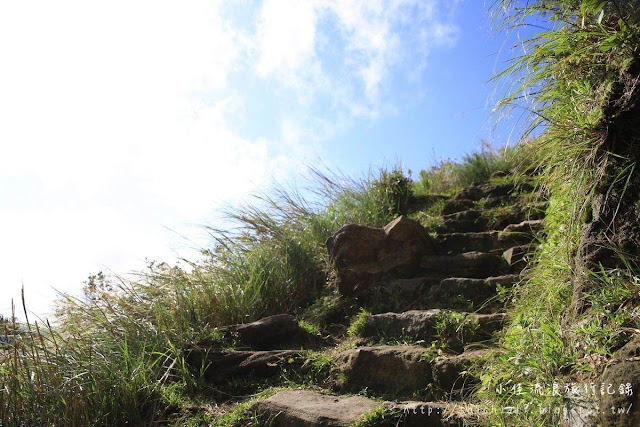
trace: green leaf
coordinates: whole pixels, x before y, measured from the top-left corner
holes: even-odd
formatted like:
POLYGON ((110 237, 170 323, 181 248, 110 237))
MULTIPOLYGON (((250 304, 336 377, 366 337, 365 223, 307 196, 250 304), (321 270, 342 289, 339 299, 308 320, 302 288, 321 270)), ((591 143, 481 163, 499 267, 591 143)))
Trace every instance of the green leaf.
POLYGON ((628 32, 628 27, 623 19, 619 19, 618 22, 618 24, 620 28, 623 33, 628 32))
POLYGON ((601 42, 599 47, 602 52, 607 51, 611 49, 616 46, 616 42, 618 37, 617 34, 614 35, 607 38, 601 42))

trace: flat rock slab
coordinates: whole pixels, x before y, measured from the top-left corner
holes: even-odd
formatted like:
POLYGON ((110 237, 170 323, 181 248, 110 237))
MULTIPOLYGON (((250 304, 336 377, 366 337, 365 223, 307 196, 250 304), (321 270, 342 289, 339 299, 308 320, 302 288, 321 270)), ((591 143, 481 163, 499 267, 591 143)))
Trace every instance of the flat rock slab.
POLYGON ((266 420, 266 425, 277 427, 342 427, 351 426, 362 418, 364 414, 381 406, 380 402, 360 396, 345 397, 328 395, 309 390, 284 390, 269 398, 255 403, 249 410, 257 413, 266 420))
POLYGON ((234 325, 222 327, 218 329, 226 339, 230 339, 243 346, 258 350, 265 350, 282 349, 286 347, 294 347, 299 348, 304 339, 304 331, 299 327, 297 319, 293 315, 285 314, 270 316, 251 323, 234 325))
POLYGON ((504 228, 504 230, 499 233, 497 239, 500 244, 504 246, 515 246, 526 245, 532 242, 534 236, 542 231, 544 225, 543 220, 527 220, 516 224, 511 224, 504 228))
POLYGON ((499 275, 505 272, 507 266, 505 260, 501 257, 493 254, 482 252, 467 252, 458 255, 446 256, 426 256, 422 258, 420 265, 421 269, 432 277, 438 277, 442 278, 451 277, 478 278, 485 278, 499 275))
POLYGON ((494 231, 486 232, 449 233, 438 235, 437 240, 439 252, 447 254, 457 254, 474 251, 479 252, 488 252, 501 247, 498 243, 499 232, 494 231))
POLYGON ((472 232, 487 231, 488 220, 482 216, 482 211, 474 209, 468 210, 442 216, 443 224, 445 229, 457 232, 472 232))
POLYGON ((428 402, 408 401, 410 402, 388 403, 386 406, 401 413, 399 425, 406 427, 462 427, 466 425, 477 425, 472 421, 477 421, 477 416, 472 413, 475 408, 470 405, 457 405, 453 403, 443 402, 428 402))
POLYGON ((468 390, 477 383, 477 379, 467 374, 462 375, 475 361, 489 354, 490 350, 477 350, 475 351, 467 351, 459 355, 453 356, 446 356, 436 359, 432 367, 433 382, 442 389, 447 392, 462 392, 468 390))
POLYGON ((476 201, 486 198, 495 198, 504 199, 516 192, 531 192, 534 188, 531 184, 524 182, 523 183, 513 184, 504 184, 494 185, 489 183, 485 183, 468 187, 462 190, 456 197, 456 199, 464 199, 476 201))
POLYGON ((498 285, 505 287, 511 286, 520 280, 519 275, 504 275, 491 277, 485 279, 463 278, 447 278, 432 286, 427 290, 426 299, 445 306, 458 299, 462 299, 471 303, 474 307, 484 303, 487 299, 496 295, 498 285))
POLYGON ((250 351, 225 351, 211 350, 200 347, 191 350, 187 356, 187 362, 196 369, 204 369, 204 378, 214 383, 221 383, 233 378, 244 376, 269 377, 279 373, 283 365, 299 364, 303 363, 300 357, 305 352, 292 350, 250 351))
POLYGON ((361 347, 344 351, 337 355, 336 360, 346 379, 346 387, 353 389, 367 388, 378 392, 391 393, 409 393, 426 387, 432 380, 430 363, 423 356, 429 351, 425 347, 402 345, 400 346, 381 346, 361 347))
POLYGON ((458 334, 469 339, 465 342, 473 342, 474 340, 485 339, 501 328, 506 317, 504 313, 488 314, 480 314, 460 312, 453 312, 449 310, 437 309, 428 310, 413 310, 400 313, 385 313, 373 315, 368 318, 360 335, 365 338, 375 337, 396 338, 406 338, 431 342, 439 338, 447 338, 437 336, 437 321, 446 320, 447 316, 455 314, 468 322, 471 332, 466 330, 464 324, 458 334))

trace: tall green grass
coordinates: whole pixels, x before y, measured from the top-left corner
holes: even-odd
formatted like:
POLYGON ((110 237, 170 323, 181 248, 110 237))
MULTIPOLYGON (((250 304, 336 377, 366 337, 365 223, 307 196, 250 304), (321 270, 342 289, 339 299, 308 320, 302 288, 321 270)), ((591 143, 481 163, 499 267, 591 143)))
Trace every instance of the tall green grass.
POLYGON ((441 160, 427 169, 421 171, 419 179, 415 184, 415 194, 449 194, 471 185, 486 181, 496 174, 510 174, 515 179, 524 174, 533 172, 541 166, 535 150, 531 149, 531 144, 522 143, 495 148, 484 142, 481 151, 465 155, 460 161, 446 160, 441 160))
POLYGON ((343 225, 354 222, 376 227, 384 225, 406 209, 411 193, 410 181, 398 170, 381 170, 375 175, 356 179, 315 169, 311 171, 312 181, 305 191, 277 189, 272 193, 260 196, 255 203, 228 212, 237 227, 231 231, 219 231, 209 227, 213 246, 196 259, 181 267, 152 262, 133 279, 97 274, 86 280, 83 298, 64 297, 56 313, 55 325, 39 321, 19 325, 14 321, 0 324, 9 340, 0 346, 0 426, 44 425, 76 426, 97 425, 147 425, 164 423, 177 408, 176 395, 195 394, 202 386, 199 370, 186 366, 186 352, 191 345, 218 339, 216 327, 255 319, 275 313, 296 313, 312 303, 319 294, 330 293, 325 240, 343 225))
POLYGON ((590 276, 594 284, 592 293, 583 296, 591 300, 591 309, 578 315, 571 309, 572 295, 578 276, 575 261, 581 237, 581 227, 590 217, 591 199, 597 194, 603 194, 605 203, 611 191, 623 191, 631 179, 637 155, 637 128, 626 116, 638 100, 638 48, 640 44, 640 6, 631 1, 567 0, 518 2, 510 0, 494 2, 495 15, 502 28, 513 29, 533 24, 540 31, 523 41, 523 52, 496 78, 506 80, 509 88, 497 111, 524 110, 523 134, 540 133, 530 146, 536 153, 542 167, 541 181, 550 196, 550 205, 545 223, 548 238, 541 246, 525 280, 514 292, 512 321, 502 336, 501 350, 480 375, 484 378, 477 398, 498 411, 489 414, 487 424, 505 426, 558 425, 562 419, 564 383, 587 378, 596 381, 629 319, 626 307, 631 307, 630 283, 640 272, 631 261, 624 270, 581 271, 590 276), (559 396, 552 393, 554 384, 561 388, 559 396), (536 390, 536 384, 543 387, 543 395, 536 390), (499 410, 506 407, 515 409, 511 412, 499 410))
POLYGON ((540 246, 534 261, 525 272, 523 281, 513 290, 510 300, 510 322, 502 335, 499 350, 490 361, 477 372, 482 382, 476 400, 491 409, 485 422, 490 425, 512 426, 545 425, 559 425, 560 414, 553 411, 562 408, 562 398, 552 394, 554 384, 564 384, 564 377, 578 357, 576 351, 567 341, 562 329, 568 303, 572 293, 573 253, 579 237, 580 227, 573 219, 571 181, 560 181, 554 188, 550 189, 552 194, 545 222, 548 234, 540 246), (518 412, 510 413, 503 408, 517 408, 518 412), (542 387, 543 393, 537 393, 536 387, 542 387))

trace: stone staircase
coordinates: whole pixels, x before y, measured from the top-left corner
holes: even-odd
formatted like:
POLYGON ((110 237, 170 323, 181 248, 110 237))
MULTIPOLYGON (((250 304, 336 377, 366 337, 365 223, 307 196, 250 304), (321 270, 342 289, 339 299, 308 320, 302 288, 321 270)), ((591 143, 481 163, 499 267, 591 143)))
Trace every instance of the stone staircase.
MULTIPOLYGON (((479 381, 473 374, 495 347, 495 335, 509 319, 499 292, 516 284, 542 229, 544 204, 531 204, 532 185, 526 183, 493 185, 489 183, 471 186, 445 202, 437 230, 428 230, 415 221, 402 216, 380 230, 351 224, 337 232, 327 243, 341 297, 358 305, 375 307, 372 314, 363 312, 347 334, 345 325, 324 338, 310 337, 293 315, 277 315, 252 323, 221 328, 221 340, 200 344, 190 349, 187 359, 192 366, 203 370, 205 378, 215 386, 246 380, 263 381, 266 386, 278 384, 279 378, 295 376, 304 387, 284 389, 252 403, 247 410, 251 421, 241 425, 263 425, 301 427, 369 425, 446 426, 477 425, 480 408, 468 401, 479 381), (314 363, 320 354, 325 364, 314 363)), ((418 200, 414 204, 416 210, 434 200, 418 200)))

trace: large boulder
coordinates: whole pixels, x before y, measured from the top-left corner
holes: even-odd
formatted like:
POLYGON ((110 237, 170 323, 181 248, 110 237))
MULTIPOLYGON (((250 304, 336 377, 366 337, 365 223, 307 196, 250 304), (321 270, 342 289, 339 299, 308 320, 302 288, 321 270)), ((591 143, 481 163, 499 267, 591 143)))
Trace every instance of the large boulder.
POLYGON ((331 263, 337 274, 337 283, 339 292, 345 296, 365 289, 374 280, 386 274, 392 274, 398 277, 409 277, 419 269, 420 261, 423 256, 435 253, 435 245, 428 233, 418 222, 401 216, 382 228, 372 228, 355 224, 345 225, 326 241, 326 245, 331 263))

